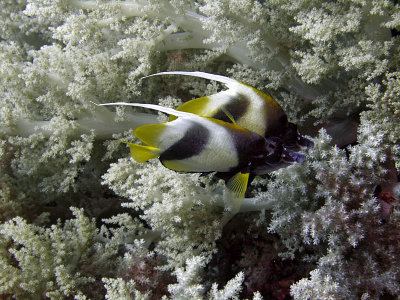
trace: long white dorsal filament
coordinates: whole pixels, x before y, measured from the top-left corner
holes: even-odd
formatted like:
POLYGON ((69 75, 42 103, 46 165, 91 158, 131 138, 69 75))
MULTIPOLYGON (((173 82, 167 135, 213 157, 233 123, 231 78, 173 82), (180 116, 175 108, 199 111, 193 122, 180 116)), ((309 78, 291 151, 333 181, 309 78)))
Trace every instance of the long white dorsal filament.
POLYGON ((161 72, 149 75, 142 78, 142 79, 154 76, 163 75, 184 75, 198 77, 216 81, 223 83, 229 88, 233 87, 235 85, 240 84, 240 82, 234 79, 220 75, 213 74, 197 71, 193 72, 181 71, 169 71, 165 72, 161 72))
POLYGON ((191 113, 180 111, 175 110, 171 108, 161 106, 153 104, 133 103, 120 102, 108 103, 97 104, 92 102, 98 106, 104 106, 121 105, 128 106, 141 107, 159 111, 172 115, 174 115, 178 117, 187 118, 202 118, 192 113, 191 113))

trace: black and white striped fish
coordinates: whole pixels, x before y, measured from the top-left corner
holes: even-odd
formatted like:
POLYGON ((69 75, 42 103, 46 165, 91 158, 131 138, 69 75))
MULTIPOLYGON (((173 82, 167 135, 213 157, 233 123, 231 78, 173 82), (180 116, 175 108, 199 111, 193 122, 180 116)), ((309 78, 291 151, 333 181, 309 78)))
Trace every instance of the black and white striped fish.
MULTIPOLYGON (((217 172, 228 179, 227 186, 232 191, 238 199, 243 200, 250 174, 265 174, 267 170, 273 169, 280 163, 283 149, 277 149, 277 143, 273 140, 268 140, 256 133, 234 124, 212 118, 201 117, 195 114, 151 104, 117 102, 101 104, 99 105, 126 105, 147 108, 163 112, 177 117, 175 120, 158 124, 152 124, 141 126, 135 129, 134 133, 145 145, 127 143, 130 147, 132 157, 138 162, 143 162, 158 157, 162 164, 169 169, 182 172, 217 172)), ((287 155, 294 163, 299 158, 288 151, 287 155)))
MULTIPOLYGON (((238 126, 245 128, 262 136, 268 138, 275 137, 281 140, 284 148, 293 150, 306 149, 312 147, 312 142, 300 135, 295 124, 289 122, 285 113, 279 104, 273 98, 259 90, 237 80, 223 76, 202 72, 171 71, 169 72, 161 72, 144 77, 144 78, 161 75, 184 75, 198 77, 217 81, 226 85, 228 89, 212 95, 194 99, 186 102, 179 106, 177 110, 193 113, 205 117, 210 117, 227 122, 235 121, 238 126)), ((170 121, 177 117, 171 116, 170 121)))

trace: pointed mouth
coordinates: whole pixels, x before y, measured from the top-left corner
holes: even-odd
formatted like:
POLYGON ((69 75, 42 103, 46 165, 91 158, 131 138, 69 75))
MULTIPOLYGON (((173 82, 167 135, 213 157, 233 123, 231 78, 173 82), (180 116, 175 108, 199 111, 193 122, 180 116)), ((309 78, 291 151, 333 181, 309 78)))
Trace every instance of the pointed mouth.
POLYGON ((299 136, 298 140, 293 142, 291 142, 285 141, 284 144, 283 144, 286 149, 295 150, 306 150, 313 147, 314 145, 313 141, 310 140, 306 138, 302 137, 299 136))
POLYGON ((287 150, 285 150, 282 156, 282 160, 287 163, 291 164, 296 163, 300 163, 305 161, 305 154, 293 151, 287 150))
POLYGON ((258 164, 255 165, 251 172, 257 175, 263 175, 265 174, 281 168, 284 168, 291 165, 304 162, 306 158, 305 154, 286 149, 284 149, 282 155, 270 155, 269 159, 265 159, 258 164))
POLYGON ((308 149, 313 147, 314 146, 314 142, 306 138, 302 137, 301 137, 298 142, 299 145, 302 151, 303 150, 308 149))

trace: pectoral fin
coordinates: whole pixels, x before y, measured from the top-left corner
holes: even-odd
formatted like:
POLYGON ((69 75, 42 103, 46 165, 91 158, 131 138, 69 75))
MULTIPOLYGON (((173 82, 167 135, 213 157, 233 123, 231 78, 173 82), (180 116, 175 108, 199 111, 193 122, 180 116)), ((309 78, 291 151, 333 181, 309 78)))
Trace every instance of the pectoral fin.
POLYGON ((151 159, 157 158, 159 155, 160 150, 159 149, 155 147, 139 145, 131 143, 121 141, 121 142, 129 145, 132 158, 136 161, 140 163, 145 162, 151 159))
POLYGON ((237 124, 234 118, 230 112, 226 109, 222 107, 222 109, 221 109, 233 124, 237 126, 237 124))
POLYGON ((249 177, 249 173, 243 173, 239 172, 228 181, 227 186, 233 193, 235 197, 239 200, 239 205, 240 205, 244 198, 244 197, 247 187, 249 177))

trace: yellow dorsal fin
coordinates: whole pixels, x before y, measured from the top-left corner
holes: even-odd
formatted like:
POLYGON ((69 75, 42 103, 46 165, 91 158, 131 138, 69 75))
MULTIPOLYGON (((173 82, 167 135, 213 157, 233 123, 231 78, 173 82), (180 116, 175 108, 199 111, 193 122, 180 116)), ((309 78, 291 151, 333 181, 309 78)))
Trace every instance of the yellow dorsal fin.
MULTIPOLYGON (((206 107, 209 103, 210 98, 208 97, 210 96, 205 96, 203 97, 197 98, 186 102, 177 107, 176 110, 181 111, 188 112, 201 116, 203 116, 206 111, 206 107)), ((170 116, 169 121, 173 121, 178 117, 171 115, 170 116)))
POLYGON ((139 145, 127 142, 126 142, 120 141, 125 144, 129 145, 132 158, 136 161, 140 163, 145 162, 151 159, 157 158, 159 155, 160 150, 159 149, 155 147, 139 145))
POLYGON ((227 187, 232 191, 234 195, 239 201, 239 205, 240 207, 242 200, 243 202, 244 197, 247 187, 249 177, 249 173, 242 173, 240 172, 231 178, 227 184, 227 187))
POLYGON ((159 139, 163 132, 166 127, 166 123, 161 123, 159 124, 150 124, 141 126, 136 128, 133 132, 136 137, 137 137, 145 144, 152 146, 158 145, 158 143, 159 139))

